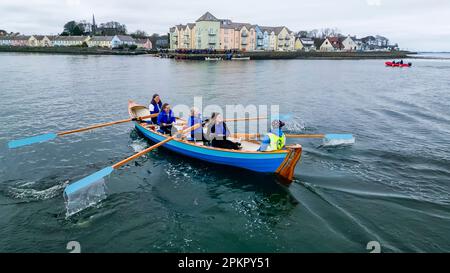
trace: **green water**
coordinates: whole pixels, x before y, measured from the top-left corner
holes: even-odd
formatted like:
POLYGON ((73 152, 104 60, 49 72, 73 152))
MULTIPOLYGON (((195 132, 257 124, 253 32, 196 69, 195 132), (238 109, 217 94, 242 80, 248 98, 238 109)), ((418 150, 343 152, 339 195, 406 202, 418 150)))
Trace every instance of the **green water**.
POLYGON ((450 60, 412 60, 413 67, 406 69, 386 68, 383 60, 340 61, 306 60, 231 62, 188 62, 142 56, 79 56, 0 53, 0 252, 65 252, 68 241, 79 241, 83 252, 365 252, 368 241, 378 241, 383 252, 448 252, 450 248, 449 230, 450 222, 450 91, 450 60), (57 139, 58 140, 9 151, 5 144, 10 140, 37 134, 77 128, 101 122, 127 118, 127 100, 131 98, 146 105, 154 91, 172 105, 193 103, 193 96, 202 96, 205 104, 279 104, 283 113, 292 113, 296 126, 290 128, 292 133, 354 133, 357 142, 351 147, 323 148, 318 140, 289 139, 288 143, 301 143, 304 149, 303 157, 297 167, 293 184, 288 187, 277 184, 276 177, 212 165, 178 156, 161 148, 115 172, 106 179, 108 197, 96 206, 68 218, 62 193, 66 185, 149 146, 148 142, 137 134, 130 123, 57 139))

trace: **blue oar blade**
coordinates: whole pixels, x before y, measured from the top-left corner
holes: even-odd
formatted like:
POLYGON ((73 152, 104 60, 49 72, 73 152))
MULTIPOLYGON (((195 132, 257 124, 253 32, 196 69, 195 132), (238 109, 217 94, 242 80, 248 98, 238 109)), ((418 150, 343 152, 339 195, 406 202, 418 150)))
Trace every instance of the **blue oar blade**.
POLYGON ((271 121, 276 120, 280 120, 285 121, 290 120, 292 119, 292 115, 290 114, 279 114, 277 115, 272 115, 271 117, 271 121))
POLYGON ((8 144, 8 146, 10 149, 15 148, 22 147, 20 146, 30 145, 36 143, 48 141, 56 138, 57 136, 57 134, 53 133, 47 133, 49 134, 45 134, 31 137, 27 138, 10 141, 8 144))
POLYGON ((69 185, 65 188, 64 193, 67 197, 68 196, 77 192, 78 191, 82 190, 84 188, 96 183, 99 180, 104 178, 104 177, 109 175, 114 170, 111 166, 105 168, 90 175, 84 178, 69 185))
POLYGON ((355 139, 353 135, 351 134, 326 134, 324 137, 323 142, 325 146, 333 146, 346 145, 350 145, 355 143, 355 139))
POLYGON ((106 198, 106 189, 104 181, 104 177, 108 176, 114 169, 111 167, 107 167, 82 179, 67 186, 64 191, 64 196, 66 200, 66 205, 67 211, 66 215, 67 217, 98 203, 102 200, 106 198))

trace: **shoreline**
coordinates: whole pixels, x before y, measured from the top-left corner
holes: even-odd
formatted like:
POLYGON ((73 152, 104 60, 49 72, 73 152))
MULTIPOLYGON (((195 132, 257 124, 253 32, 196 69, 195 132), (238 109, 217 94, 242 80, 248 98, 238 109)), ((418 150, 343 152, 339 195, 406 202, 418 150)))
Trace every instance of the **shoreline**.
POLYGON ((117 55, 132 56, 148 54, 156 54, 157 52, 153 50, 149 50, 141 49, 131 51, 125 50, 120 50, 104 48, 75 47, 20 47, 0 46, 0 52, 25 53, 33 53, 56 54, 84 55, 117 55))
MULTIPOLYGON (((171 52, 161 53, 154 50, 148 50, 140 49, 131 51, 127 50, 123 50, 100 48, 72 47, 11 47, 0 46, 0 52, 31 53, 58 54, 83 55, 119 55, 123 56, 150 55, 165 58, 171 58, 181 60, 199 60, 204 61, 205 57, 220 58, 226 60, 226 53, 206 54, 187 54, 171 52)), ((395 59, 418 58, 415 56, 410 56, 418 53, 416 52, 402 51, 380 52, 329 52, 311 51, 309 52, 299 51, 293 52, 244 52, 238 53, 242 57, 250 57, 251 60, 276 60, 299 59, 322 60, 368 59, 395 59)))
MULTIPOLYGON (((296 59, 327 60, 325 59, 334 60, 357 59, 405 59, 409 57, 409 55, 413 55, 417 54, 416 52, 402 51, 378 52, 329 52, 311 51, 309 52, 297 51, 295 52, 245 52, 239 53, 241 57, 250 57, 251 60, 278 60, 296 59)), ((206 57, 226 59, 226 54, 222 53, 214 54, 188 54, 168 52, 169 53, 159 53, 156 55, 165 58, 171 58, 183 60, 205 60, 206 57)))

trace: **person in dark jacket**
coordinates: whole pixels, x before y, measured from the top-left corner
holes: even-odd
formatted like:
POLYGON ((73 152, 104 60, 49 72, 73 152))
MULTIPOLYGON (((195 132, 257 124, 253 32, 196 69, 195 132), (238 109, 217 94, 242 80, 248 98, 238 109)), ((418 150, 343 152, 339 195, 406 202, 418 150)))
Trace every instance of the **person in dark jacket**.
POLYGON ((172 135, 172 130, 176 130, 174 126, 173 128, 173 124, 177 121, 168 103, 164 103, 162 106, 162 110, 159 114, 157 118, 157 123, 160 127, 159 131, 160 133, 172 135))
POLYGON ((223 120, 222 116, 218 113, 212 113, 211 120, 207 128, 207 133, 206 135, 207 139, 211 141, 211 145, 214 147, 228 149, 239 150, 241 145, 240 143, 231 141, 226 138, 230 136, 230 131, 226 124, 223 120))
MULTIPOLYGON (((158 94, 154 94, 151 101, 149 105, 149 108, 150 114, 158 114, 161 112, 162 108, 162 102, 158 94)), ((151 119, 154 124, 158 123, 157 122, 157 117, 155 117, 151 119)))

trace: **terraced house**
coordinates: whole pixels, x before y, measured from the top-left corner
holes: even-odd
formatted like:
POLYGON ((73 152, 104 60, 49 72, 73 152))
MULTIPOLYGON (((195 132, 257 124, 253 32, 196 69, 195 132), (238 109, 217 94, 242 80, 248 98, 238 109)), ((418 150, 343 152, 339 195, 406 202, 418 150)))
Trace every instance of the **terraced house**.
POLYGON ((258 25, 247 23, 237 23, 227 19, 219 19, 207 11, 194 23, 189 23, 185 25, 180 24, 170 28, 170 49, 210 49, 221 50, 236 49, 244 51, 265 50, 283 51, 294 50, 295 42, 295 37, 294 33, 284 26, 278 27, 262 27, 258 25))

